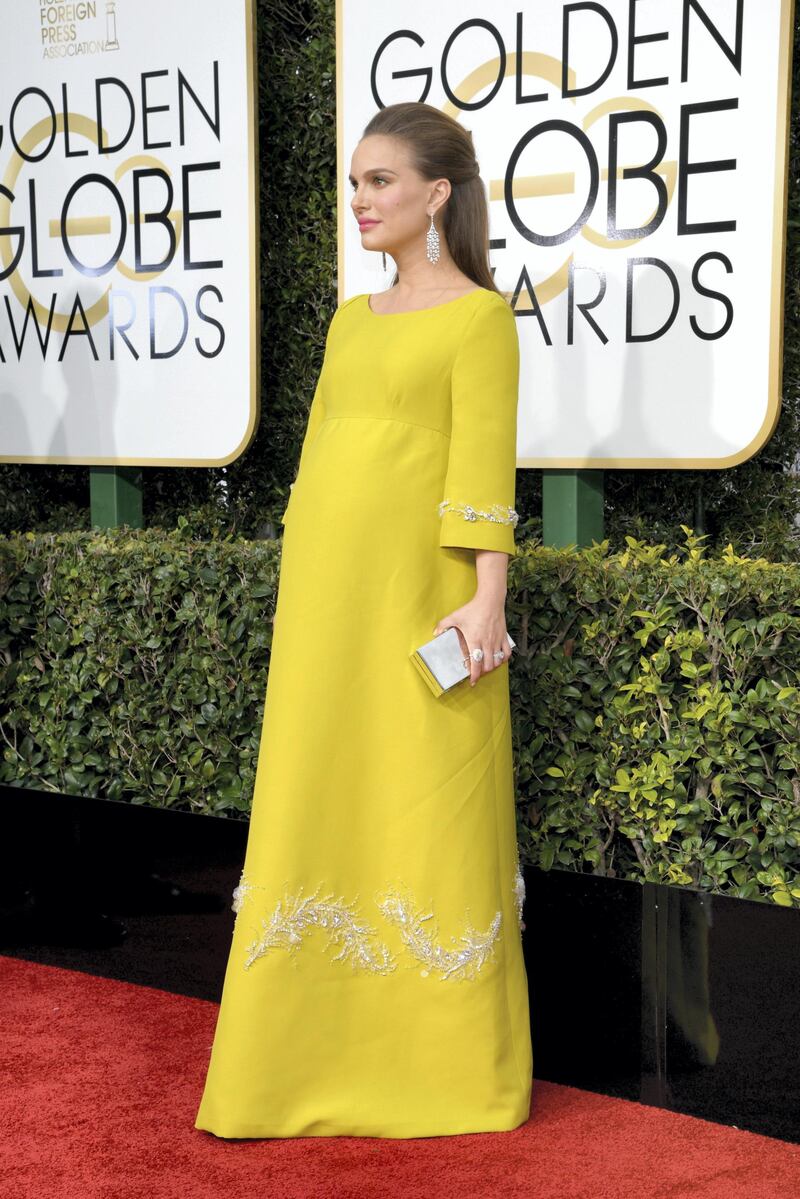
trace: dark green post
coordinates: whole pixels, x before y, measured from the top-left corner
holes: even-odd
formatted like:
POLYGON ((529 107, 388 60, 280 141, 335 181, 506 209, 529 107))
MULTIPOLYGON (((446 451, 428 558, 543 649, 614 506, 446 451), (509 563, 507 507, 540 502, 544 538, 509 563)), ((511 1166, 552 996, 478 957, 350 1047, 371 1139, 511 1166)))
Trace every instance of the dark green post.
POLYGON ((109 528, 125 525, 135 528, 143 528, 142 501, 142 469, 138 467, 114 467, 99 466, 90 468, 90 494, 91 524, 93 528, 109 528))
POLYGON ((604 519, 604 471, 597 469, 574 470, 570 469, 543 469, 542 474, 542 499, 543 545, 560 549, 572 543, 579 547, 590 545, 593 539, 598 542, 603 541, 604 519))

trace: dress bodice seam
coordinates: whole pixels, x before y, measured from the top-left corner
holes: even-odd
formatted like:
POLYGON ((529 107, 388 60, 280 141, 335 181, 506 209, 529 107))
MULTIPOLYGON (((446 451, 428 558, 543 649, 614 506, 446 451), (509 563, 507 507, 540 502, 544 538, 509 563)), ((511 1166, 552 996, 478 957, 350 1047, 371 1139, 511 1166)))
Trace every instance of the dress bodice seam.
POLYGON ((370 414, 364 415, 348 414, 350 415, 334 415, 326 416, 320 423, 320 427, 327 422, 334 420, 376 420, 389 421, 427 430, 438 434, 448 440, 451 440, 450 435, 435 427, 423 425, 418 422, 413 422, 394 417, 387 417, 370 414))

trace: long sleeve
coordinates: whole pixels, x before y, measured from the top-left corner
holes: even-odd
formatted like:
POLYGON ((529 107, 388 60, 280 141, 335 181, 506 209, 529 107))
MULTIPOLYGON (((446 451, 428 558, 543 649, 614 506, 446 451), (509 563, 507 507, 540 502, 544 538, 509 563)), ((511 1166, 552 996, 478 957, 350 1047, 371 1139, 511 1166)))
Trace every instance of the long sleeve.
POLYGON ((519 517, 514 510, 516 475, 516 438, 519 378, 519 346, 515 314, 500 296, 497 302, 481 305, 467 327, 452 368, 452 429, 443 499, 440 504, 440 545, 494 550, 515 555, 514 529, 519 517))

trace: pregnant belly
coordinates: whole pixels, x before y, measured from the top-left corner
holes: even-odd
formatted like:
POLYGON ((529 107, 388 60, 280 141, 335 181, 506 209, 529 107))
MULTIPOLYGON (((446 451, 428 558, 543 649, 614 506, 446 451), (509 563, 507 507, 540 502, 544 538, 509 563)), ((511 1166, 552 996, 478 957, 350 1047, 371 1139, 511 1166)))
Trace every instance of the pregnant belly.
POLYGON ((314 524, 320 530, 370 545, 374 540, 407 536, 418 547, 433 536, 438 544, 439 517, 438 504, 442 500, 450 440, 436 430, 393 420, 354 418, 329 418, 323 422, 306 453, 303 467, 295 483, 286 516, 286 523, 314 524))
POLYGON ((291 589, 294 601, 310 614, 322 604, 326 613, 352 611, 354 619, 379 617, 406 628, 403 637, 429 636, 436 620, 474 595, 475 573, 473 550, 439 546, 441 520, 437 508, 443 496, 449 439, 437 431, 392 420, 331 418, 323 422, 308 449, 284 518, 281 587, 291 589))

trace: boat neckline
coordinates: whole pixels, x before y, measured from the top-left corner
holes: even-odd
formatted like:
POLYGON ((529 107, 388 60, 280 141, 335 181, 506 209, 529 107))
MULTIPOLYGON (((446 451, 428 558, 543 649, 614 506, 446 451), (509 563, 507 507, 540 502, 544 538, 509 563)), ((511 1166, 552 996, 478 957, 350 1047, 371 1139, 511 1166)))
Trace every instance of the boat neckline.
POLYGON ((490 290, 479 286, 477 286, 470 291, 452 299, 438 304, 414 310, 406 310, 398 312, 378 313, 372 309, 370 303, 371 293, 363 293, 363 297, 368 311, 373 317, 379 318, 395 316, 402 316, 415 315, 432 311, 452 305, 473 296, 477 292, 486 291, 490 290))

